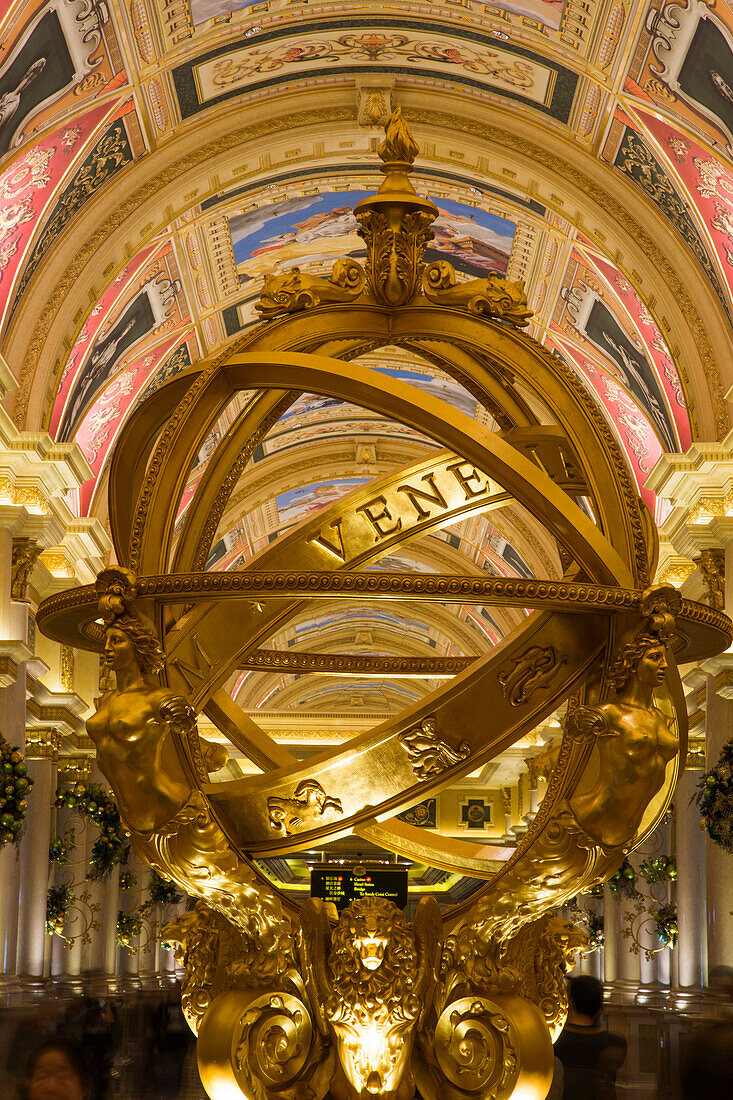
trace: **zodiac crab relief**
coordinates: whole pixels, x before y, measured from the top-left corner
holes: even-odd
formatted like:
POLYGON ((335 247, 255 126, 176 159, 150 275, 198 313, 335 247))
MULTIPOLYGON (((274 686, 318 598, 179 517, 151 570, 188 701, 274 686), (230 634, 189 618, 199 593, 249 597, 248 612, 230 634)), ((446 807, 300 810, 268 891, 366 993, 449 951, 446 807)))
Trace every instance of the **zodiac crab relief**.
POLYGON ((273 796, 267 797, 267 808, 271 827, 282 832, 286 837, 294 831, 317 824, 317 818, 322 817, 329 811, 339 814, 343 814, 343 806, 340 799, 327 795, 320 783, 312 779, 305 779, 296 787, 292 799, 273 796))

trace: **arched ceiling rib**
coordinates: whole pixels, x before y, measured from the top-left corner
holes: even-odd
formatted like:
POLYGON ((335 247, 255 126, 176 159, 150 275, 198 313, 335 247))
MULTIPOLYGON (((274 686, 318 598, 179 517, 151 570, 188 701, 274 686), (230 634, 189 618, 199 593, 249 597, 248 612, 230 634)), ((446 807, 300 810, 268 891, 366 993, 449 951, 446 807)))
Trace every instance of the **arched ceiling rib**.
MULTIPOLYGON (((647 504, 655 503, 643 482, 660 453, 725 435, 731 426, 724 395, 733 382, 730 346, 733 302, 733 15, 721 1, 528 0, 524 3, 426 2, 344 0, 338 12, 324 0, 265 0, 255 5, 233 0, 16 0, 0 7, 0 349, 20 382, 10 408, 19 426, 78 441, 95 474, 78 496, 79 511, 106 518, 107 459, 128 413, 150 390, 256 324, 255 306, 265 273, 299 265, 320 273, 363 248, 350 212, 357 199, 380 184, 375 151, 384 116, 400 103, 421 146, 414 181, 440 208, 435 248, 469 278, 494 270, 527 282, 532 334, 565 359, 603 410, 647 504), (716 79, 698 62, 702 45, 715 62, 716 79)), ((212 568, 235 568, 327 495, 415 460, 431 443, 361 410, 304 397, 274 425, 245 469, 222 515, 210 560, 212 568)), ((556 545, 519 507, 512 506, 422 539, 381 564, 380 568, 557 575, 561 570, 556 545)), ((494 428, 493 415, 440 369, 440 348, 382 349, 361 361, 457 401, 477 420, 494 428)), ((489 624, 476 608, 453 610, 454 628, 432 606, 424 612, 427 629, 462 651, 471 637, 481 652, 513 625, 521 612, 497 612, 489 624)), ((180 506, 179 522, 211 456, 203 448, 180 506)), ((516 409, 545 423, 549 417, 539 402, 516 390, 516 409)), ((279 704, 303 691, 303 677, 278 688, 279 704)), ((336 626, 323 629, 318 644, 346 645, 336 626)), ((252 672, 241 689, 257 694, 265 675, 252 672)), ((314 639, 318 617, 312 610, 301 637, 314 639)), ((243 397, 218 428, 223 433, 245 401, 243 397)), ((333 686, 323 684, 321 698, 336 706, 333 686)))
MULTIPOLYGON (((42 3, 9 4, 1 22, 7 49, 0 71, 0 93, 8 102, 0 145, 9 167, 53 144, 52 176, 15 200, 35 202, 32 230, 14 210, 6 247, 17 260, 2 282, 24 292, 3 320, 11 363, 22 377, 14 409, 23 424, 60 423, 64 388, 50 411, 64 371, 67 387, 77 371, 122 376, 115 390, 103 386, 77 434, 94 463, 116 435, 117 421, 152 377, 202 355, 249 320, 258 285, 241 285, 241 276, 262 270, 268 252, 281 252, 280 264, 314 254, 318 236, 261 245, 256 254, 236 260, 238 226, 255 216, 277 230, 277 198, 305 202, 374 186, 375 127, 393 100, 408 109, 423 149, 419 170, 424 188, 447 207, 455 203, 515 226, 509 273, 528 278, 540 337, 551 328, 582 233, 604 263, 629 282, 667 341, 673 384, 689 396, 695 435, 721 434, 727 425, 723 395, 728 383, 715 351, 730 323, 731 303, 727 238, 730 120, 725 78, 730 72, 730 15, 721 4, 656 5, 548 0, 509 5, 383 3, 378 13, 354 0, 336 18, 328 4, 269 0, 255 6, 183 0, 162 7, 154 0, 92 8, 78 29, 82 0, 42 3), (136 329, 130 329, 130 304, 146 287, 145 271, 131 269, 148 248, 159 266, 148 295, 169 279, 176 303, 161 316, 137 298, 136 329), (704 40, 720 60, 717 84, 693 73, 694 47, 704 40), (668 269, 643 254, 647 241, 662 241, 668 269), (627 217, 620 219, 607 193, 616 192, 627 217), (50 40, 58 57, 45 64, 50 40), (634 223, 654 232, 635 237, 634 223), (107 293, 120 278, 121 296, 107 293), (73 140, 79 153, 64 159, 73 140)), ((454 236, 443 239, 455 258, 471 261, 454 236)), ((651 432, 668 448, 670 440, 651 417, 651 432)), ((604 371, 603 350, 588 350, 604 371)), ((292 234, 262 229, 262 239, 292 234)), ((631 339, 645 337, 631 318, 631 339)))
MULTIPOLYGON (((434 247, 467 278, 494 270, 526 281, 534 336, 567 362, 602 410, 649 507, 656 502, 643 483, 661 452, 724 436, 732 427, 725 398, 733 378, 733 11, 721 0, 529 0, 486 4, 481 0, 259 0, 0 0, 0 350, 20 384, 8 404, 18 426, 78 442, 95 474, 78 495, 77 511, 107 520, 106 488, 110 454, 129 411, 168 378, 247 332, 265 273, 298 265, 323 274, 336 257, 361 253, 350 208, 381 183, 376 152, 384 116, 401 104, 421 149, 413 179, 441 210, 434 247)), ((327 498, 428 455, 431 441, 363 410, 305 395, 281 415, 245 466, 221 516, 208 563, 214 569, 237 568, 327 498)), ((284 652, 481 657, 525 617, 522 609, 325 601, 310 602, 263 645, 284 652)), ((294 675, 238 670, 227 686, 239 704, 303 756, 427 695, 432 681, 409 677, 294 675)), ((559 577, 564 570, 556 544, 522 507, 513 503, 404 545, 373 566, 387 570, 559 577)), ((442 396, 491 429, 511 430, 513 418, 479 406, 437 345, 378 349, 359 361, 442 396)), ((542 738, 539 729, 460 785, 466 798, 515 782, 542 738)), ((219 443, 251 396, 242 394, 227 410, 196 460, 179 506, 179 531, 219 443)), ((542 401, 518 388, 512 394, 516 423, 553 422, 542 401)), ((336 339, 328 354, 356 354, 336 339)), ((283 862, 278 873, 305 876, 283 862)))

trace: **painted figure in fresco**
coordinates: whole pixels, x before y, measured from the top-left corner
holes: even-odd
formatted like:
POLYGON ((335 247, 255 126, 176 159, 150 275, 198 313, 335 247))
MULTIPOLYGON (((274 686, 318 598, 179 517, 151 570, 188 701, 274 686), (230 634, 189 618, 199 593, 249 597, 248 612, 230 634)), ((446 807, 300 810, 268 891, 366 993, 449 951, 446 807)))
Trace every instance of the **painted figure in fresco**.
POLYGON ((38 77, 45 67, 46 63, 45 58, 41 57, 30 66, 15 89, 0 96, 0 128, 1 130, 16 113, 21 103, 22 95, 26 88, 38 77))
POLYGON ((110 367, 119 356, 118 347, 128 337, 135 325, 135 320, 133 317, 118 336, 101 344, 90 357, 82 384, 78 388, 73 400, 64 415, 64 423, 70 426, 63 434, 67 437, 75 426, 89 395, 98 388, 98 384, 105 379, 109 371, 110 367))
POLYGON ((189 779, 181 759, 186 742, 194 762, 198 754, 201 781, 226 763, 227 753, 221 746, 198 740, 195 713, 187 700, 157 683, 156 673, 164 666, 164 655, 152 625, 134 611, 135 577, 126 569, 113 567, 98 576, 99 613, 107 622, 104 647, 105 661, 116 674, 116 687, 96 701, 96 712, 87 720, 87 730, 96 747, 99 767, 112 788, 123 821, 138 855, 166 879, 171 879, 192 896, 202 897, 241 931, 251 951, 253 985, 286 969, 291 953, 290 930, 278 902, 247 864, 238 859, 211 813, 205 798, 189 779))
POLYGON ((585 727, 595 735, 599 761, 598 779, 592 789, 571 799, 570 807, 577 822, 593 839, 607 847, 621 846, 631 840, 639 828, 646 807, 663 786, 667 764, 679 752, 679 739, 670 728, 664 715, 653 704, 653 692, 664 684, 667 670, 666 645, 671 639, 669 631, 647 630, 640 632, 624 646, 610 670, 610 677, 617 692, 617 700, 594 707, 580 707, 568 719, 579 729, 585 727))

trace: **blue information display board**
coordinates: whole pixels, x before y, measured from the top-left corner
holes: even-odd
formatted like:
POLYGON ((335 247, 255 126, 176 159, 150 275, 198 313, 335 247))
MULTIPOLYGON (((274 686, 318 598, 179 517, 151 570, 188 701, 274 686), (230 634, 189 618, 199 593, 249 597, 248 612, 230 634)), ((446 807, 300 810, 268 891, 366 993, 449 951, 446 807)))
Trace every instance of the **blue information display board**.
POLYGON ((391 899, 400 909, 404 909, 408 900, 407 868, 373 868, 361 866, 354 868, 326 864, 311 869, 311 896, 334 903, 339 913, 357 898, 368 896, 379 896, 391 899))

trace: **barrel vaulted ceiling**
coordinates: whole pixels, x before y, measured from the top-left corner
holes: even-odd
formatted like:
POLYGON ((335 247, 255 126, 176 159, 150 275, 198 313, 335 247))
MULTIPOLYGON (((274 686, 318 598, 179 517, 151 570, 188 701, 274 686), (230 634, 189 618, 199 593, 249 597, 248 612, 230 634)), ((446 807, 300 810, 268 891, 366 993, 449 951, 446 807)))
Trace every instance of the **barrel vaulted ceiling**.
MULTIPOLYGON (((258 322, 255 307, 265 274, 299 267, 329 272, 335 258, 363 253, 351 210, 380 180, 376 149, 389 110, 400 104, 421 149, 414 179, 440 211, 428 257, 443 253, 465 279, 495 271, 526 282, 534 335, 569 363, 605 413, 649 508, 660 508, 643 483, 661 453, 724 437, 731 427, 726 396, 733 378, 733 12, 723 0, 529 0, 525 3, 484 3, 477 0, 339 0, 0 0, 0 349, 19 383, 6 401, 18 426, 79 444, 94 474, 70 503, 80 513, 107 521, 106 484, 111 448, 130 409, 164 380, 225 346, 258 322)), ((282 532, 355 486, 427 455, 434 444, 414 431, 343 403, 305 394, 276 424, 246 466, 220 523, 207 568, 237 569, 282 532)), ((270 641, 274 648, 472 657, 498 641, 522 614, 516 610, 432 606, 419 616, 373 605, 344 610, 324 602, 270 641)), ((381 568, 519 576, 560 574, 556 544, 516 505, 438 532, 385 559, 381 568)), ((400 708, 431 689, 429 679, 358 677, 345 684, 330 677, 241 671, 229 687, 242 707, 284 714, 299 706, 315 716, 358 709, 373 716, 400 708)), ((491 427, 503 428, 458 382, 405 350, 386 348, 362 358, 366 365, 428 390, 491 427)), ((248 398, 240 394, 200 453, 180 503, 179 524, 217 443, 248 398)))

